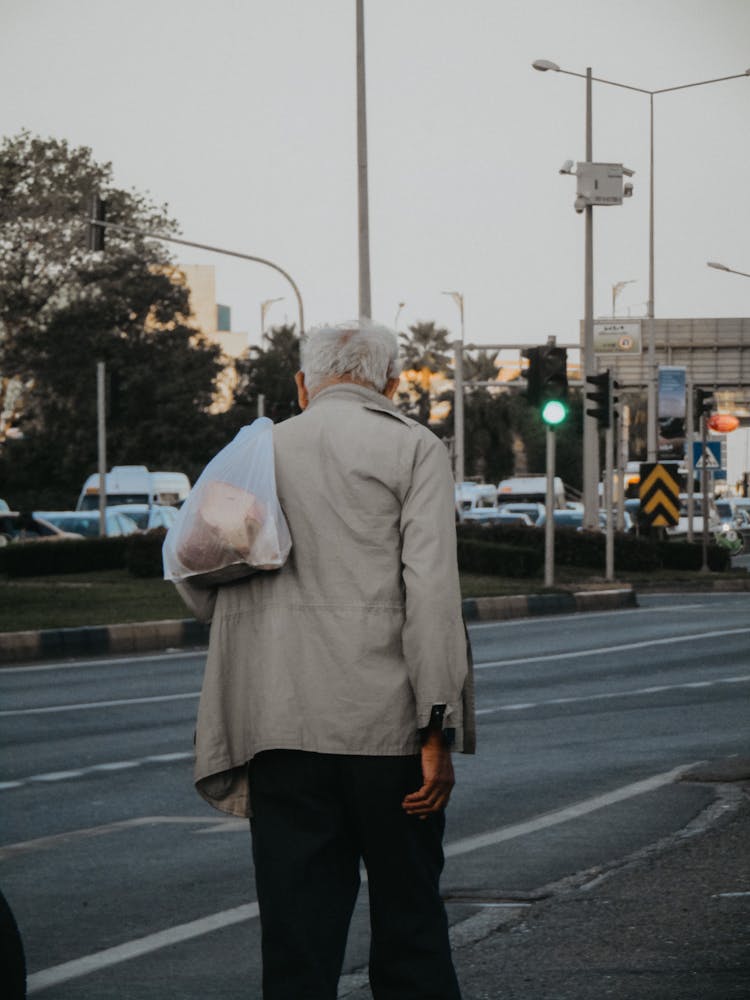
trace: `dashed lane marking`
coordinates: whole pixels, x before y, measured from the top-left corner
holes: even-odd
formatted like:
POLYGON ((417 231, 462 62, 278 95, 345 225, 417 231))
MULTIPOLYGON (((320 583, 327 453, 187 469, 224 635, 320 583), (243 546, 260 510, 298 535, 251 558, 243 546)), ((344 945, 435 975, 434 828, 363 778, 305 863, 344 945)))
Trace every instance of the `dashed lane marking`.
POLYGON ((737 628, 731 629, 701 632, 640 641, 636 642, 549 654, 525 656, 506 660, 481 661, 474 664, 474 670, 480 670, 529 663, 554 661, 612 654, 616 652, 627 651, 655 646, 684 643, 750 633, 750 628, 737 628))
POLYGON ((0 710, 0 717, 22 716, 65 712, 144 704, 159 703, 189 699, 197 699, 200 695, 200 691, 157 696, 146 696, 135 698, 104 700, 92 702, 62 704, 20 709, 0 710))
POLYGON ((0 782, 0 792, 25 786, 34 783, 50 783, 75 779, 93 774, 119 771, 138 767, 149 764, 169 763, 193 759, 193 752, 180 752, 174 753, 151 755, 132 760, 105 762, 83 768, 37 774, 14 780, 0 782))
POLYGON ((742 675, 737 677, 720 678, 709 681, 698 681, 667 685, 654 685, 637 689, 599 693, 587 695, 563 697, 532 702, 511 703, 483 708, 475 710, 477 716, 486 715, 504 711, 519 711, 541 707, 599 701, 653 694, 671 691, 713 687, 717 685, 734 684, 750 682, 750 675, 742 675))

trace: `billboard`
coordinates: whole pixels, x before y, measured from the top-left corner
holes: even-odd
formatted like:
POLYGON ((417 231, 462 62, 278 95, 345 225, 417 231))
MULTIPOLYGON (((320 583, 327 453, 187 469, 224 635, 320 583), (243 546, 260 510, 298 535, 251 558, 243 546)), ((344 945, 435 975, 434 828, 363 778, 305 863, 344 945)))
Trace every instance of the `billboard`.
POLYGON ((685 453, 686 383, 687 372, 685 366, 660 366, 658 372, 658 426, 659 430, 658 451, 659 459, 682 459, 685 453))

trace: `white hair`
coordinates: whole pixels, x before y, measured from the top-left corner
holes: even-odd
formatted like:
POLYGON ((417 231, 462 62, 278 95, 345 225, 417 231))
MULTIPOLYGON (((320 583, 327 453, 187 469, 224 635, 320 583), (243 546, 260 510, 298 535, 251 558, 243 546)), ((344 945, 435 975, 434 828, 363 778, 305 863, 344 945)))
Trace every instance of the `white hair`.
POLYGON ((330 379, 346 376, 355 381, 366 383, 382 393, 389 379, 399 377, 400 371, 398 342, 397 335, 389 328, 363 319, 331 326, 320 326, 311 330, 303 337, 301 345, 301 368, 304 374, 307 390, 314 391, 322 383, 330 379))

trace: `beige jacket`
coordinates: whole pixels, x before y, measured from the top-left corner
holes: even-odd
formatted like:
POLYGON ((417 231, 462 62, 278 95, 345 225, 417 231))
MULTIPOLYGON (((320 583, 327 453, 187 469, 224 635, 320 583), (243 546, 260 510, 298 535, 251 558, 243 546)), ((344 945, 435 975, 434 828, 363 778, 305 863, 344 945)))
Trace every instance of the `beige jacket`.
POLYGON ((474 752, 473 693, 469 676, 457 570, 452 476, 445 447, 430 431, 404 415, 380 393, 352 384, 337 384, 318 393, 303 413, 273 428, 278 495, 292 534, 292 552, 280 571, 259 574, 210 592, 179 588, 198 617, 212 617, 209 650, 197 721, 195 779, 199 792, 216 807, 236 815, 249 815, 246 763, 261 750, 280 748, 355 755, 401 755, 419 752, 418 728, 426 726, 434 704, 447 704, 444 726, 456 729, 456 748, 474 752))

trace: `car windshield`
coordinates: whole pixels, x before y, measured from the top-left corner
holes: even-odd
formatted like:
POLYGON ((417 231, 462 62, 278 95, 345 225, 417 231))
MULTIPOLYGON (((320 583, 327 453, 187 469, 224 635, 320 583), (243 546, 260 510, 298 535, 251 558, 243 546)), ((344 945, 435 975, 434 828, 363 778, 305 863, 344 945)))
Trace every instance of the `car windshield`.
POLYGON ((132 510, 124 511, 119 511, 119 512, 134 521, 139 529, 146 530, 149 525, 149 510, 137 511, 132 510))
POLYGON ((44 518, 52 524, 63 530, 83 535, 85 537, 99 537, 99 516, 96 512, 90 514, 82 513, 74 515, 45 513, 44 518))
MULTIPOLYGON (((106 500, 106 506, 112 506, 130 504, 149 504, 149 496, 146 494, 108 494, 106 500)), ((98 493, 92 493, 84 496, 80 504, 82 510, 98 510, 99 504, 99 498, 98 493)))

